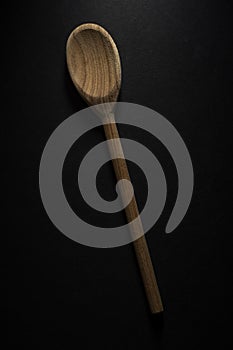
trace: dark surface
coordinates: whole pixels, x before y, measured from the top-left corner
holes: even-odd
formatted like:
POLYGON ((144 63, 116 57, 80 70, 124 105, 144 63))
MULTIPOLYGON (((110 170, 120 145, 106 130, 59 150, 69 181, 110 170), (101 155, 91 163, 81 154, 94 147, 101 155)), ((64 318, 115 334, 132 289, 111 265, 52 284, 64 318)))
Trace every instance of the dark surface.
MULTIPOLYGON (((230 214, 232 197, 229 190, 232 179, 230 168, 232 105, 232 2, 211 0, 103 1, 54 1, 19 2, 8 9, 7 43, 6 53, 10 58, 7 63, 6 71, 11 73, 5 87, 10 97, 8 108, 9 113, 8 152, 11 178, 9 200, 9 343, 13 346, 23 345, 22 349, 166 349, 202 349, 213 345, 226 350, 230 345, 230 327, 232 323, 232 260, 230 214), (120 128, 121 134, 144 142, 157 156, 164 168, 169 188, 167 203, 162 216, 147 236, 149 246, 157 274, 165 309, 163 318, 151 318, 131 245, 108 250, 90 248, 71 241, 58 231, 49 220, 40 199, 38 183, 39 162, 45 143, 52 132, 65 118, 86 106, 74 89, 67 72, 65 61, 65 44, 71 29, 84 22, 97 22, 111 33, 119 48, 123 70, 123 81, 120 100, 144 105, 153 108, 171 121, 183 137, 192 157, 195 177, 195 188, 191 205, 182 223, 173 233, 166 235, 164 231, 177 191, 176 171, 169 155, 158 142, 133 129, 120 128)), ((75 154, 70 153, 64 176, 65 189, 72 203, 72 184, 75 165, 75 154)), ((130 167, 140 205, 144 204, 146 187, 142 173, 130 167)), ((113 198, 114 179, 111 167, 107 165, 102 174, 111 185, 107 188, 100 183, 99 190, 105 198, 113 198)), ((95 130, 96 143, 104 139, 102 129, 95 130)), ((90 136, 82 145, 88 148, 90 136)))

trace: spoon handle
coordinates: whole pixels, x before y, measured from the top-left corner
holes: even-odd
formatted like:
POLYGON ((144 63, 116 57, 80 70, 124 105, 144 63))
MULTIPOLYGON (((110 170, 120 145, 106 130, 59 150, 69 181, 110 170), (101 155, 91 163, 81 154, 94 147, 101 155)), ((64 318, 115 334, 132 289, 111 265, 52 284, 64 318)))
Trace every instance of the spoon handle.
MULTIPOLYGON (((133 196, 132 200, 125 209, 127 219, 128 223, 137 218, 139 219, 130 227, 131 235, 139 234, 142 236, 133 242, 135 251, 144 286, 151 312, 154 313, 158 313, 163 311, 163 307, 154 271, 149 251, 145 237, 141 220, 139 214, 138 208, 135 196, 133 196)), ((115 123, 114 115, 110 114, 103 125, 105 133, 106 139, 112 141, 108 145, 116 177, 118 181, 124 179, 130 180, 129 174, 120 139, 117 127, 115 123)), ((123 203, 128 203, 130 196, 129 189, 123 182, 120 191, 123 203)))

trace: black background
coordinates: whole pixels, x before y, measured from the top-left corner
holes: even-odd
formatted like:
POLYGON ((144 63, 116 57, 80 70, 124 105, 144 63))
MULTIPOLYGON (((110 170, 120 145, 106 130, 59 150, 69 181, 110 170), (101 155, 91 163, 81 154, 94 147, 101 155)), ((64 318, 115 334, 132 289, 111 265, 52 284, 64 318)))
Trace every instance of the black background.
MULTIPOLYGON (((9 125, 7 133, 10 173, 9 216, 9 342, 11 346, 23 345, 23 349, 90 349, 94 348, 111 349, 201 349, 213 345, 226 349, 230 344, 231 307, 232 291, 231 247, 230 204, 231 161, 232 95, 232 2, 212 0, 84 1, 23 1, 8 5, 4 35, 6 36, 7 79, 4 85, 10 97, 7 107, 9 125), (168 200, 162 216, 147 236, 152 258, 154 263, 165 308, 163 317, 151 317, 137 267, 132 245, 111 249, 96 249, 77 244, 64 236, 51 224, 40 199, 38 180, 39 162, 45 143, 55 128, 67 117, 86 106, 71 83, 65 63, 65 46, 67 38, 72 29, 83 22, 95 22, 105 27, 115 39, 121 55, 123 77, 120 101, 138 103, 156 110, 172 122, 183 138, 190 152, 194 167, 195 185, 192 203, 183 221, 173 233, 166 235, 164 229, 176 197, 177 181, 174 165, 162 145, 156 140, 135 129, 120 127, 120 134, 145 143, 156 155, 163 166, 168 182, 168 200)), ((78 155, 75 144, 68 156, 64 170, 64 185, 68 199, 75 204, 74 177, 78 155)), ((98 184, 100 193, 107 199, 114 198, 114 177, 109 163, 102 171, 98 184)), ((130 169, 141 208, 145 202, 146 184, 142 173, 130 163, 130 169)), ((102 130, 98 129, 82 141, 82 150, 104 139, 102 130)), ((85 212, 82 202, 79 209, 85 212)))

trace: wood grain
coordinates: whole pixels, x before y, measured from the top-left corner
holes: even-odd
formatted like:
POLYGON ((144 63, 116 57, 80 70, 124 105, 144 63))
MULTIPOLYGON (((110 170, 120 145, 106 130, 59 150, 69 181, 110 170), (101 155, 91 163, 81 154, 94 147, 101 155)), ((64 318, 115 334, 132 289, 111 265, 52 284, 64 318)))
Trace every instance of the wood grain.
POLYGON ((93 105, 110 102, 115 102, 118 96, 121 84, 121 69, 119 53, 113 40, 107 31, 97 24, 87 23, 76 28, 69 37, 67 43, 67 62, 69 71, 73 82, 79 92, 89 105, 93 105))
MULTIPOLYGON (((130 180, 128 169, 124 156, 113 112, 114 104, 117 100, 121 84, 121 69, 119 53, 113 40, 106 30, 96 24, 88 23, 76 28, 70 35, 67 42, 67 62, 69 71, 73 82, 78 91, 88 104, 95 107, 98 115, 98 104, 111 102, 104 110, 101 106, 101 117, 105 133, 107 139, 112 141, 109 144, 109 151, 111 156, 116 177, 118 181, 124 179, 130 180)), ((132 237, 142 236, 133 242, 137 259, 151 312, 156 313, 163 311, 163 307, 152 263, 139 214, 138 207, 134 195, 131 201, 126 207, 125 211, 128 222, 131 222, 130 228, 132 237), (136 223, 131 221, 137 218, 136 223)), ((120 192, 123 203, 128 203, 130 194, 127 186, 123 186, 120 190, 120 192)))

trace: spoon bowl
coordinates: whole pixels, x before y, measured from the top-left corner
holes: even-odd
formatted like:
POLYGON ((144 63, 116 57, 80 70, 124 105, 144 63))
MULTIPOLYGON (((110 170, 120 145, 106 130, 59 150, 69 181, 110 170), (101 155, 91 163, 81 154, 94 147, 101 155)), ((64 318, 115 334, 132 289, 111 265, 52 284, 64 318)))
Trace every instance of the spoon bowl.
POLYGON ((121 67, 119 54, 116 46, 112 38, 106 30, 97 24, 87 23, 81 25, 72 31, 67 42, 67 61, 68 67, 72 80, 78 91, 83 98, 89 105, 93 105, 110 102, 116 102, 119 92, 121 84, 121 67))

